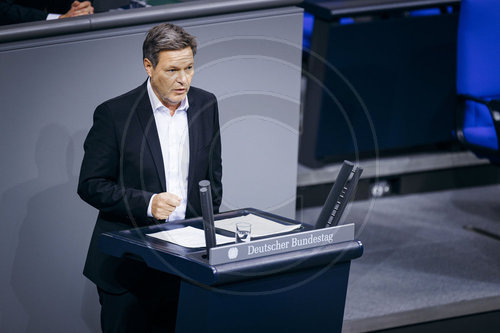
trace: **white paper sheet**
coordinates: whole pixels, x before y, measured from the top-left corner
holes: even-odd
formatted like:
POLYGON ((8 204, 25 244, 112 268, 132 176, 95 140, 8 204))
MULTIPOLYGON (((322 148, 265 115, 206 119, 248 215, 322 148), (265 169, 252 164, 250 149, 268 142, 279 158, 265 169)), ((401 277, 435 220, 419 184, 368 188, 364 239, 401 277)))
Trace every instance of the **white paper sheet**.
POLYGON ((301 224, 288 225, 284 225, 280 223, 252 214, 241 216, 233 218, 229 218, 215 221, 215 227, 221 229, 229 231, 234 233, 236 229, 236 223, 242 222, 251 223, 251 237, 259 237, 282 233, 292 231, 300 228, 301 224))
MULTIPOLYGON (((153 237, 176 244, 184 247, 191 248, 199 248, 206 247, 205 239, 204 230, 199 229, 189 226, 187 227, 169 230, 148 234, 146 235, 153 237)), ((235 242, 235 237, 228 237, 216 234, 216 241, 217 245, 225 244, 235 242)))

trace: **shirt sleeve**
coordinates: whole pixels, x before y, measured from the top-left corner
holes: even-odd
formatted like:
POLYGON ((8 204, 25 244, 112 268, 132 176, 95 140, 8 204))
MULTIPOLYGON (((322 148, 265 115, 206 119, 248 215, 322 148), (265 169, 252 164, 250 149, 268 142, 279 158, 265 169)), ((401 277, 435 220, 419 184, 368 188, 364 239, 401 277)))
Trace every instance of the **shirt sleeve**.
POLYGON ((153 198, 157 195, 155 193, 151 198, 148 205, 147 212, 147 216, 149 217, 153 217, 152 212, 152 202, 153 198))

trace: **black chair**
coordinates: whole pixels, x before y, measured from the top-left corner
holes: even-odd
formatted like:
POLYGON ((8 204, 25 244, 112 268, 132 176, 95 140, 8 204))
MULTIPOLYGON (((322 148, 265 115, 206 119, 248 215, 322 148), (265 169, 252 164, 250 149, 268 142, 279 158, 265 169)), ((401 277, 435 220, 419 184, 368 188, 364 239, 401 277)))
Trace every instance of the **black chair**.
POLYGON ((500 163, 500 0, 462 0, 459 21, 457 48, 457 89, 458 99, 456 135, 459 141, 468 149, 472 151, 480 158, 487 158, 493 163, 500 163))

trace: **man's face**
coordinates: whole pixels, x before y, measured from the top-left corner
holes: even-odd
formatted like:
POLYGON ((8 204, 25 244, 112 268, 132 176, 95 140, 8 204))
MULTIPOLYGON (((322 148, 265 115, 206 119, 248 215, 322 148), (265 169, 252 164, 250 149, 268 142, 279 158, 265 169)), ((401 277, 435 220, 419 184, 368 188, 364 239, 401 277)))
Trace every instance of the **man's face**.
POLYGON ((172 111, 176 109, 188 92, 194 72, 194 59, 191 47, 188 47, 180 50, 168 50, 159 52, 158 64, 154 67, 149 59, 144 59, 144 64, 146 71, 150 77, 151 85, 155 93, 162 103, 172 111))

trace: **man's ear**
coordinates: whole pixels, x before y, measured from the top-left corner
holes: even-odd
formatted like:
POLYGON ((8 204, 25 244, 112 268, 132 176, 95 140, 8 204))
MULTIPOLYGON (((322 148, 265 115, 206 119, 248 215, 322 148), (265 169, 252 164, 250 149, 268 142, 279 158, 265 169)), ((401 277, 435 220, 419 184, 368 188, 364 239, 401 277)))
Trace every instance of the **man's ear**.
POLYGON ((143 61, 144 67, 149 77, 151 77, 153 68, 153 64, 152 63, 149 59, 145 58, 144 59, 143 61))

